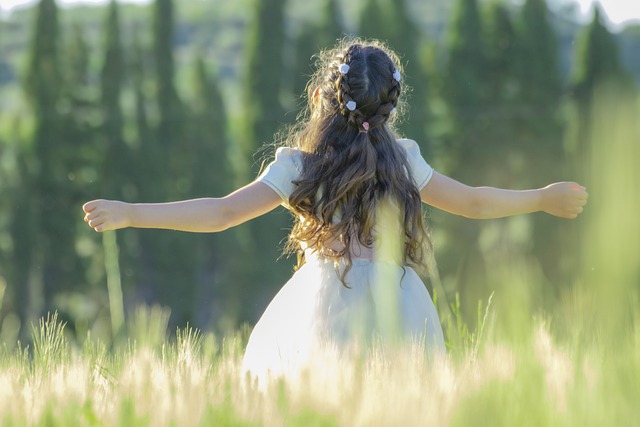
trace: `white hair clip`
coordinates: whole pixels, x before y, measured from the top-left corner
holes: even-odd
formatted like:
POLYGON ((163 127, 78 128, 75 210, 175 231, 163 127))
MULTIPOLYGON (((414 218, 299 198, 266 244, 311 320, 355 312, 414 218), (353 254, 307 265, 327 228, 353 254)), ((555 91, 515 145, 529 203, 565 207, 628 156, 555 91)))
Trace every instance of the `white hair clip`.
POLYGON ((341 64, 340 64, 338 68, 340 73, 344 75, 347 74, 350 68, 351 67, 347 64, 343 63, 341 64))
POLYGON ((400 72, 396 69, 394 69, 393 76, 394 79, 398 82, 400 82, 401 78, 400 72))
POLYGON ((390 112, 390 114, 396 113, 396 109, 394 106, 390 112))
POLYGON ((356 108, 356 102, 352 100, 347 102, 346 107, 349 111, 354 111, 356 108))

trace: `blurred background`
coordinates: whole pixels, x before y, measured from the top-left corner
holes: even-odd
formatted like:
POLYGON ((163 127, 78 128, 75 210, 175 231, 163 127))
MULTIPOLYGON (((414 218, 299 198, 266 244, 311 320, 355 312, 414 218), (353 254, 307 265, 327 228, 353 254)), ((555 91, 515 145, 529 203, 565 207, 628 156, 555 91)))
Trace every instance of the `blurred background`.
MULTIPOLYGON (((612 249, 598 241, 616 220, 602 204, 608 189, 599 179, 638 153, 638 85, 640 81, 640 19, 625 21, 625 12, 564 0, 487 1, 411 0, 240 0, 68 3, 60 1, 18 2, 0 0, 0 340, 10 347, 30 336, 32 322, 54 309, 80 341, 88 333, 109 341, 125 329, 130 316, 140 304, 169 307, 171 327, 189 325, 219 333, 256 321, 272 297, 290 276, 295 260, 280 256, 291 222, 284 208, 235 229, 210 235, 131 229, 97 235, 83 221, 82 203, 95 198, 113 198, 134 202, 161 202, 188 198, 221 196, 255 179, 262 163, 270 159, 275 134, 296 120, 314 52, 331 45, 344 34, 383 39, 402 57, 408 107, 399 132, 419 142, 424 156, 436 169, 470 185, 487 185, 517 189, 540 187, 557 180, 576 180, 589 188, 592 197, 584 215, 573 222, 541 214, 478 222, 428 210, 436 262, 427 283, 445 312, 459 293, 461 315, 473 326, 480 302, 495 292, 496 307, 526 303, 526 313, 551 312, 586 282, 599 253, 584 248, 612 249), (495 264, 511 266, 514 286, 495 274, 495 264), (607 117, 626 118, 613 143, 607 117), (519 273, 535 278, 524 291, 515 289, 519 273), (608 102, 593 106, 600 87, 607 87, 608 102), (600 161, 613 148, 617 154, 606 166, 600 161)), ((623 169, 615 182, 618 213, 639 205, 633 181, 628 181, 623 169)), ((637 260, 630 259, 621 286, 639 287, 637 260)), ((615 234, 635 243, 640 240, 637 226, 615 234)))

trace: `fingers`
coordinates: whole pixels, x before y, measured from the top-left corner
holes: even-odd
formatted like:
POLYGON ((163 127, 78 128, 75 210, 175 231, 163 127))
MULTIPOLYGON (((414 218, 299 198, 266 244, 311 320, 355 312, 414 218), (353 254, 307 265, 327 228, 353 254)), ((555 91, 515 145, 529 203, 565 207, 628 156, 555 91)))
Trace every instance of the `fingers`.
POLYGON ((569 190, 577 192, 577 197, 581 199, 585 199, 585 201, 588 197, 588 192, 586 191, 586 187, 574 182, 569 182, 568 188, 569 190))
POLYGON ((94 209, 91 213, 87 213, 84 218, 84 219, 85 222, 89 222, 99 217, 100 216, 100 212, 98 212, 95 210, 94 209))
POLYGON ((584 208, 583 209, 584 204, 583 204, 578 206, 576 206, 566 209, 557 215, 560 216, 558 217, 569 219, 574 219, 576 218, 583 212, 584 208))
POLYGON ((100 204, 101 200, 94 200, 84 204, 82 208, 85 213, 84 220, 87 224, 97 232, 105 231, 105 226, 106 218, 102 216, 102 212, 98 208, 100 204))
POLYGON ((101 200, 92 200, 94 201, 90 201, 84 204, 82 208, 85 213, 89 213, 93 211, 97 206, 100 201, 101 200))
POLYGON ((103 225, 106 221, 104 218, 97 218, 88 221, 89 226, 93 228, 97 231, 99 230, 97 228, 103 225))

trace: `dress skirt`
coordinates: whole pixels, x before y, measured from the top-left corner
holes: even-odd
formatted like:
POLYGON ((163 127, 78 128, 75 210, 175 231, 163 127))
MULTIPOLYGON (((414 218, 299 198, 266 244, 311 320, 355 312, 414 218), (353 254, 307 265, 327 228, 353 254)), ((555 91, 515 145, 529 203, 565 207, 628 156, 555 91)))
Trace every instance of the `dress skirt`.
POLYGON ((444 352, 445 348, 442 329, 434 304, 423 282, 413 269, 392 264, 361 259, 355 259, 345 278, 346 287, 340 280, 333 260, 307 254, 306 262, 281 289, 268 306, 251 333, 243 360, 243 370, 261 379, 296 373, 305 368, 324 351, 337 351, 339 355, 349 356, 372 345, 386 345, 407 343, 423 345, 427 353, 444 352))

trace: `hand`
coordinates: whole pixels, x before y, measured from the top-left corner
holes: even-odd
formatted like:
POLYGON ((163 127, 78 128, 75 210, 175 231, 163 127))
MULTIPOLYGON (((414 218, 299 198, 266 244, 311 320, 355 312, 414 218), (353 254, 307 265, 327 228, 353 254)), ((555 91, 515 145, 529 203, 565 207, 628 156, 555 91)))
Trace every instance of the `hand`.
POLYGON ((114 230, 127 227, 131 225, 131 205, 127 203, 119 201, 101 200, 93 200, 83 205, 83 209, 86 214, 84 219, 95 231, 100 232, 110 230, 114 230))
POLYGON ((571 219, 576 218, 583 210, 583 206, 587 204, 588 195, 586 188, 574 182, 561 182, 552 184, 542 189, 542 206, 541 210, 555 216, 571 219))

